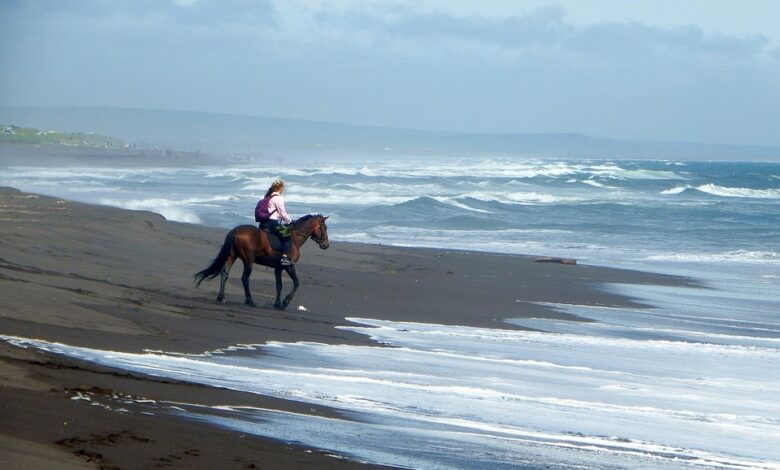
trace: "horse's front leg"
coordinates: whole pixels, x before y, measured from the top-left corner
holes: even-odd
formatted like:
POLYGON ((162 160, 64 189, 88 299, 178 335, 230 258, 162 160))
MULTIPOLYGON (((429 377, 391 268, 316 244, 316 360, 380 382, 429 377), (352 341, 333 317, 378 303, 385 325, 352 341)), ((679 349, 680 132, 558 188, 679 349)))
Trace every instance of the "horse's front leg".
POLYGON ((275 267, 274 271, 276 284, 276 299, 274 305, 275 308, 280 309, 284 308, 280 299, 281 295, 282 285, 282 267, 275 267))
POLYGON ((299 281, 296 270, 294 265, 285 268, 293 282, 293 286, 291 290, 285 298, 282 304, 282 309, 286 309, 289 304, 292 300, 299 286, 299 281))

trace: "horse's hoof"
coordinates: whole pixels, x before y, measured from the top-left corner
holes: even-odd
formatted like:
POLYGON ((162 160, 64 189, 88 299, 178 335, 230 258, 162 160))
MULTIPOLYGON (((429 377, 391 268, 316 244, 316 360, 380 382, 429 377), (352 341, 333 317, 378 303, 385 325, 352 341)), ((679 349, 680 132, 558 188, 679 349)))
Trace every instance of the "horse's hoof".
POLYGON ((284 310, 285 307, 280 303, 278 302, 273 304, 274 308, 278 309, 279 310, 284 310))
POLYGON ((218 303, 225 304, 226 302, 225 298, 217 298, 216 300, 218 303))
POLYGON ((253 301, 245 301, 245 304, 248 306, 253 307, 257 307, 257 304, 253 301))

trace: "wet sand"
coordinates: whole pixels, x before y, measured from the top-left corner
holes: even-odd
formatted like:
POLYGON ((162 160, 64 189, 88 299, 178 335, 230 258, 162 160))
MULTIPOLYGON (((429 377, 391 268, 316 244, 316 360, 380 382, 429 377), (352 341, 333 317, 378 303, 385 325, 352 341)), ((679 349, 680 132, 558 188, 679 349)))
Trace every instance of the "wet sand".
MULTIPOLYGON (((597 267, 534 262, 535 257, 334 242, 324 252, 311 242, 304 246, 298 268, 302 284, 290 308, 284 312, 273 309, 273 272, 257 265, 250 281, 257 308, 244 306, 239 267, 234 267, 226 290, 227 304, 215 303, 218 281, 207 281, 195 290, 192 276, 216 256, 227 230, 167 221, 157 214, 82 204, 0 188, 0 335, 40 339, 91 348, 132 352, 151 350, 186 353, 198 353, 237 344, 256 344, 268 341, 310 341, 334 344, 372 344, 368 337, 334 328, 352 317, 514 329, 504 318, 563 316, 538 302, 612 306, 640 306, 631 300, 602 289, 606 282, 677 285, 691 282, 679 277, 597 267)), ((0 340, 0 468, 147 468, 165 465, 182 468, 350 468, 368 465, 329 456, 327 452, 237 433, 178 417, 169 412, 177 403, 212 405, 244 405, 331 416, 338 411, 279 399, 126 373, 14 346, 0 340)))

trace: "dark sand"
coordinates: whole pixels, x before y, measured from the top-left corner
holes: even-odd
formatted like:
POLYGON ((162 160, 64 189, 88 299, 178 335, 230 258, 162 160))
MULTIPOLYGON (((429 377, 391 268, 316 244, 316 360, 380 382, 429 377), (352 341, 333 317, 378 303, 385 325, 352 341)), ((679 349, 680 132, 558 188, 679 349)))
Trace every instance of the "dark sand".
MULTIPOLYGON (((615 306, 638 306, 630 300, 601 289, 606 282, 684 285, 689 279, 608 268, 533 262, 533 257, 403 248, 335 242, 324 252, 311 243, 304 246, 298 269, 303 285, 286 313, 270 307, 274 291, 273 273, 257 265, 250 282, 259 308, 245 307, 240 282, 240 267, 235 267, 227 287, 227 304, 216 304, 217 281, 207 281, 196 291, 191 276, 210 262, 223 242, 227 230, 170 222, 156 214, 82 204, 0 188, 0 333, 100 349, 139 352, 145 349, 197 353, 240 343, 262 343, 268 341, 309 341, 346 344, 372 344, 368 337, 336 329, 349 316, 486 327, 513 328, 501 320, 516 317, 562 316, 533 302, 549 302, 615 306)), ((329 457, 326 452, 241 434, 167 414, 170 402, 253 406, 332 416, 338 411, 272 398, 131 374, 0 343, 0 468, 149 468, 159 466, 187 468, 362 468, 365 464, 329 457), (157 406, 124 403, 126 397, 157 400, 157 406), (79 393, 106 407, 70 399, 79 393), (125 413, 107 409, 128 408, 125 413)))

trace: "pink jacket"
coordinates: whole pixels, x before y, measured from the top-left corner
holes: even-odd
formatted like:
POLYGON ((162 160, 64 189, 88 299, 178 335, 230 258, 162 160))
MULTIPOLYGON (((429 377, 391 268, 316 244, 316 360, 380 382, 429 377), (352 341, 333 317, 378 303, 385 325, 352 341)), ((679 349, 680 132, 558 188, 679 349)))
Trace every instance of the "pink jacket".
POLYGON ((279 193, 274 192, 269 200, 268 205, 268 212, 271 213, 270 218, 272 220, 280 220, 286 223, 291 223, 292 220, 289 216, 286 211, 283 197, 279 193))

